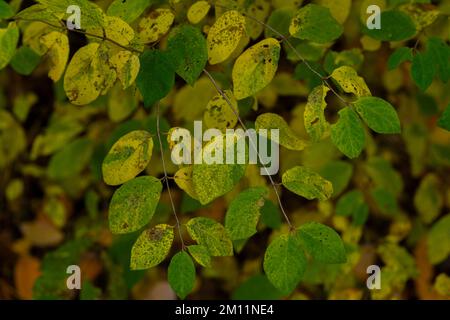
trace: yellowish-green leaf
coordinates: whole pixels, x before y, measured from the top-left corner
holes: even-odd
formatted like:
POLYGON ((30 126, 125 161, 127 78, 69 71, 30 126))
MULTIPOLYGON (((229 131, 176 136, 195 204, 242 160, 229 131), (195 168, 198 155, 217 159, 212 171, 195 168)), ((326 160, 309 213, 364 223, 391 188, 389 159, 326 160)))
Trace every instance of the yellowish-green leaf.
POLYGON ((132 179, 146 168, 151 158, 153 146, 153 140, 150 134, 146 131, 141 130, 137 130, 129 133, 120 138, 113 146, 103 161, 102 169, 104 181, 109 185, 119 185, 127 181, 132 179))
POLYGON ((121 234, 130 233, 138 230, 145 226, 151 219, 154 213, 158 203, 162 189, 162 185, 159 179, 149 176, 142 176, 128 181, 115 191, 110 203, 109 210, 109 226, 112 233, 117 234, 121 234))
POLYGON ((282 117, 276 114, 272 113, 265 113, 257 117, 255 124, 255 128, 261 136, 265 133, 258 131, 264 128, 268 130, 267 134, 270 139, 270 129, 279 129, 279 141, 275 141, 284 147, 290 150, 303 150, 307 146, 307 142, 303 139, 299 138, 282 117))
POLYGON ((260 23, 260 21, 264 22, 267 18, 270 12, 270 1, 266 0, 254 0, 250 1, 246 0, 239 0, 240 5, 245 7, 245 13, 253 18, 246 17, 246 28, 247 32, 251 39, 255 40, 260 36, 264 29, 264 25, 260 23))
POLYGON ((128 46, 133 39, 135 35, 134 30, 124 21, 118 17, 106 17, 106 25, 104 29, 107 38, 113 40, 123 46, 128 46))
POLYGON ((284 187, 293 192, 309 200, 318 199, 323 201, 329 199, 333 192, 333 187, 331 182, 325 179, 315 172, 308 168, 300 166, 297 166, 290 169, 283 173, 282 178, 282 183, 284 187))
POLYGON ((116 69, 117 76, 122 84, 124 90, 131 86, 135 81, 140 69, 140 64, 139 57, 131 52, 130 51, 122 50, 117 53, 111 57, 110 62, 112 66, 116 69))
POLYGON ((280 53, 280 45, 276 39, 272 38, 263 40, 249 48, 239 56, 234 65, 232 75, 235 97, 239 100, 252 96, 265 87, 271 82, 277 70, 280 53))
POLYGON ((332 16, 335 18, 338 23, 343 24, 347 19, 349 15, 352 3, 352 1, 350 0, 316 0, 315 2, 320 5, 329 8, 332 16))
POLYGON ((19 38, 19 30, 14 22, 10 22, 7 28, 0 29, 0 70, 7 66, 10 61, 14 55, 19 38))
POLYGON ((231 91, 227 90, 223 93, 228 97, 228 101, 220 94, 218 94, 209 101, 205 111, 203 120, 208 128, 217 128, 223 132, 227 129, 230 129, 235 127, 238 121, 238 119, 235 113, 239 114, 238 104, 231 91), (227 103, 230 102, 232 106, 227 103))
POLYGON ((69 57, 69 41, 67 35, 60 32, 53 31, 53 32, 48 33, 40 38, 41 44, 48 49, 47 54, 51 64, 48 76, 56 83, 62 76, 66 67, 69 57))
POLYGON ((432 227, 429 232, 427 239, 427 250, 429 259, 432 264, 438 264, 446 260, 450 253, 450 214, 447 214, 438 220, 432 227))
POLYGON ((205 247, 201 245, 191 245, 187 247, 187 248, 192 257, 202 266, 205 267, 209 267, 211 264, 211 257, 206 247, 205 247))
POLYGON ((139 270, 151 268, 161 263, 166 257, 169 252, 173 242, 174 236, 173 227, 165 224, 160 224, 150 229, 143 231, 133 246, 131 252, 131 257, 130 268, 133 270, 139 270))
POLYGON ((348 93, 352 93, 359 97, 364 96, 371 96, 371 93, 365 82, 363 78, 359 76, 353 68, 349 66, 342 66, 332 71, 331 77, 337 82, 344 92, 348 93))
POLYGON ((25 150, 27 144, 26 139, 25 133, 22 127, 17 122, 10 113, 5 110, 0 109, 0 169, 11 163, 21 152, 25 150))
POLYGON ((161 8, 153 11, 147 16, 141 19, 138 26, 138 35, 141 42, 146 43, 151 43, 157 41, 168 32, 174 21, 175 16, 170 9, 161 9, 161 8))
POLYGON ((201 217, 190 219, 186 225, 186 226, 190 236, 200 245, 205 246, 211 256, 229 256, 233 255, 233 250, 232 243, 224 227, 219 223, 209 218, 201 217))
POLYGON ((192 5, 188 10, 187 15, 188 20, 193 24, 196 24, 202 21, 206 16, 211 7, 211 5, 206 1, 201 0, 203 1, 198 1, 193 4, 192 5))
POLYGON ((194 199, 197 199, 197 195, 195 191, 192 179, 193 167, 194 166, 188 166, 180 168, 175 174, 174 177, 175 183, 191 197, 194 199))
POLYGON ((308 97, 308 100, 305 109, 304 116, 305 128, 307 132, 313 141, 318 141, 322 139, 329 130, 329 124, 325 116, 324 111, 327 105, 325 100, 327 93, 330 89, 323 85, 321 85, 313 89, 313 90, 308 97))
POLYGON ((228 59, 238 46, 242 38, 245 34, 245 18, 237 11, 232 10, 226 12, 218 18, 209 31, 207 36, 208 54, 208 59, 210 64, 218 64, 228 59))
POLYGON ((425 223, 429 223, 433 221, 439 215, 441 210, 444 203, 443 197, 441 193, 441 184, 439 178, 435 174, 431 173, 424 177, 421 181, 419 186, 414 196, 414 205, 419 214, 421 218, 425 223))

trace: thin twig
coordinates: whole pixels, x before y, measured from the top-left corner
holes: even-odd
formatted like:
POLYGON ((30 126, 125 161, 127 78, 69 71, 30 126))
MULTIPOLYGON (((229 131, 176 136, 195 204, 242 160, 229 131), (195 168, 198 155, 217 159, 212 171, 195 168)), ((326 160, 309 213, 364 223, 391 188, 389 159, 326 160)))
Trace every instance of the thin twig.
MULTIPOLYGON (((210 73, 205 69, 202 70, 207 76, 210 80, 214 86, 217 92, 222 96, 237 118, 240 124, 245 131, 247 128, 242 120, 239 115, 238 111, 235 109, 230 100, 223 90, 220 87, 210 73)), ((263 164, 263 167, 266 172, 272 186, 275 192, 279 205, 279 206, 290 229, 293 229, 293 227, 281 201, 281 197, 280 196, 276 185, 273 179, 266 168, 263 164)), ((256 146, 254 144, 252 139, 249 139, 250 144, 255 151, 257 155, 260 162, 262 163, 262 160, 256 146)))
POLYGON ((176 227, 177 227, 181 242, 182 246, 182 250, 185 250, 185 246, 183 238, 181 232, 181 227, 180 222, 177 215, 175 205, 172 196, 169 181, 169 177, 167 173, 164 157, 163 150, 163 146, 160 133, 160 106, 158 102, 156 110, 157 115, 156 124, 157 133, 160 149, 160 151, 162 163, 164 174, 164 181, 165 181, 169 196, 174 216, 176 220, 176 227))

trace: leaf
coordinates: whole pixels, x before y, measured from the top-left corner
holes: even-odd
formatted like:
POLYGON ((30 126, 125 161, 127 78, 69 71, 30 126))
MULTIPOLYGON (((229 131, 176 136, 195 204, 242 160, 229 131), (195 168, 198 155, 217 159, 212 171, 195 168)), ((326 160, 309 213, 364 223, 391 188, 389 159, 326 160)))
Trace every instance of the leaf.
POLYGON ((228 235, 225 228, 219 223, 211 219, 203 217, 197 217, 189 220, 186 225, 188 232, 192 239, 196 241, 200 245, 205 246, 211 256, 229 256, 233 255, 233 248, 231 240, 228 235))
POLYGON ((449 103, 439 119, 438 120, 438 126, 448 131, 450 131, 450 105, 449 103))
POLYGON ((332 264, 337 263, 346 263, 346 253, 343 242, 338 234, 331 228, 325 225, 315 222, 309 222, 298 228, 297 235, 307 252, 317 261, 323 263, 328 263, 332 264))
POLYGON ((201 245, 189 245, 191 246, 187 246, 187 248, 192 257, 202 266, 205 267, 210 267, 211 262, 211 258, 207 248, 201 245))
POLYGON ((111 185, 119 185, 127 181, 132 179, 146 168, 151 158, 153 147, 153 140, 150 134, 146 131, 140 130, 135 130, 121 137, 113 146, 103 161, 102 168, 103 178, 106 184, 111 185))
POLYGON ((228 101, 220 94, 218 94, 211 99, 207 104, 203 119, 205 124, 209 128, 216 128, 224 132, 228 129, 234 128, 238 122, 238 119, 235 113, 239 114, 238 104, 234 96, 231 91, 225 89, 224 93, 227 97, 228 101), (232 106, 231 106, 227 103, 230 102, 232 106))
POLYGON ((19 38, 19 30, 15 23, 9 23, 7 28, 0 29, 0 70, 6 67, 14 55, 16 50, 17 45, 19 38))
POLYGON ((450 57, 450 48, 442 39, 435 37, 430 37, 427 41, 427 51, 435 65, 437 70, 437 74, 444 83, 447 83, 450 78, 450 65, 449 61, 450 57))
POLYGON ((188 25, 183 25, 176 28, 170 33, 168 40, 168 55, 176 73, 192 86, 201 74, 207 62, 208 57, 206 41, 199 29, 188 25))
POLYGON ((259 42, 248 49, 237 58, 233 67, 232 76, 234 88, 234 94, 237 100, 243 99, 253 95, 267 86, 272 80, 277 70, 280 53, 280 46, 277 40, 273 38, 269 38, 259 42))
POLYGON ((273 10, 266 23, 268 26, 265 30, 265 38, 272 38, 270 37, 276 38, 279 36, 278 32, 285 36, 289 36, 289 30, 290 22, 294 15, 292 8, 288 7, 285 7, 273 10), (274 32, 273 30, 278 31, 274 32))
POLYGON ((13 10, 5 1, 1 0, 0 1, 0 19, 6 19, 10 18, 14 15, 14 11, 13 10))
POLYGON ((199 23, 205 18, 209 11, 211 7, 211 5, 206 1, 196 1, 196 2, 192 4, 188 10, 187 15, 187 17, 190 23, 194 24, 198 24, 199 23))
POLYGON ((353 219, 353 224, 358 226, 362 225, 366 222, 369 212, 369 208, 365 202, 364 197, 361 191, 355 189, 344 194, 338 201, 336 205, 336 215, 345 216, 351 216, 353 219))
POLYGON ((411 71, 411 75, 414 81, 417 85, 422 91, 426 91, 431 84, 435 73, 434 67, 432 67, 434 64, 432 57, 428 52, 423 53, 416 53, 412 60, 411 71))
POLYGON ((282 117, 276 114, 272 113, 264 113, 257 117, 255 124, 255 128, 261 136, 265 136, 265 134, 259 130, 263 129, 267 129, 267 134, 268 138, 270 138, 270 129, 279 129, 279 141, 275 141, 284 147, 290 150, 303 150, 307 146, 307 142, 303 139, 299 138, 282 117))
POLYGON ((294 37, 300 39, 307 40, 318 43, 325 43, 333 41, 340 37, 343 31, 342 27, 331 14, 329 9, 315 4, 307 4, 307 5, 299 9, 292 20, 289 29, 290 34, 294 37))
POLYGON ((274 239, 267 248, 264 257, 263 268, 270 282, 283 293, 287 295, 295 289, 302 277, 306 268, 307 261, 303 250, 299 245, 297 239, 291 234, 288 235, 284 234, 274 239))
POLYGON ((48 74, 51 79, 56 82, 61 78, 65 70, 69 57, 69 40, 66 34, 59 32, 54 32, 49 33, 45 35, 40 38, 41 43, 48 49, 47 54, 51 64, 50 69, 48 74))
POLYGON ((18 74, 25 75, 30 75, 35 69, 39 64, 42 58, 35 51, 26 46, 21 46, 16 52, 12 58, 10 62, 11 66, 18 74))
POLYGON ((198 197, 195 191, 192 179, 193 170, 193 166, 187 166, 181 168, 176 172, 174 176, 174 180, 178 186, 179 187, 184 191, 191 197, 196 200, 198 197))
POLYGON ((113 55, 110 60, 111 65, 115 68, 118 77, 121 83, 124 90, 130 87, 135 81, 139 72, 140 68, 140 61, 138 56, 129 51, 123 50, 113 55))
POLYGON ((378 29, 369 29, 366 27, 363 28, 364 33, 373 38, 377 40, 384 41, 399 41, 406 40, 413 37, 416 33, 416 28, 411 18, 406 14, 400 11, 394 10, 390 10, 381 12, 380 16, 382 28, 378 29))
POLYGON ((114 0, 109 6, 106 13, 110 16, 116 16, 128 23, 130 23, 137 19, 145 10, 152 2, 148 0, 136 0, 128 1, 118 0, 114 0))
POLYGON ((246 31, 250 38, 254 40, 260 36, 264 29, 264 25, 258 22, 261 21, 265 21, 270 13, 271 5, 269 0, 257 0, 247 1, 245 0, 240 3, 244 2, 244 15, 247 15, 246 20, 246 31), (253 19, 249 17, 250 15, 253 19))
POLYGON ((332 15, 340 24, 343 24, 347 19, 350 13, 352 2, 351 0, 318 0, 317 3, 318 4, 325 7, 329 8, 332 15))
POLYGON ((74 177, 82 171, 90 161, 93 150, 93 142, 87 138, 80 138, 70 143, 65 146, 58 152, 51 157, 47 170, 48 176, 52 179, 59 180, 74 177))
POLYGON ((331 183, 323 178, 318 174, 308 168, 300 166, 296 166, 284 172, 282 176, 282 183, 284 187, 293 192, 309 200, 318 199, 322 201, 326 200, 331 197, 333 191, 333 187, 331 183))
POLYGON ((350 158, 357 158, 365 146, 365 134, 363 126, 356 113, 347 106, 339 111, 339 121, 331 126, 331 140, 343 154, 350 158))
POLYGON ((109 211, 109 225, 110 229, 113 234, 121 234, 130 233, 138 230, 145 226, 152 218, 160 198, 162 189, 162 185, 159 179, 149 176, 142 176, 128 181, 115 191, 110 202, 109 211))
POLYGON ((435 265, 445 261, 450 253, 450 214, 447 214, 438 220, 431 228, 427 237, 427 250, 429 259, 432 264, 435 265))
POLYGON ((364 96, 371 96, 371 93, 365 82, 363 78, 357 75, 356 71, 352 67, 346 66, 342 66, 332 71, 331 77, 337 82, 344 92, 348 93, 352 93, 359 97, 364 96))
MULTIPOLYGON (((221 161, 225 162, 224 160, 227 152, 235 155, 235 159, 238 159, 241 155, 241 151, 233 152, 232 150, 236 151, 237 140, 230 145, 225 142, 230 140, 224 135, 217 137, 205 145, 199 154, 203 159, 202 163, 198 164, 194 164, 193 173, 193 183, 195 191, 201 204, 206 204, 223 195, 232 190, 244 174, 246 166, 245 164, 227 164, 215 163, 209 164, 204 161, 204 158, 208 156, 208 150, 223 150, 221 161)), ((199 160, 194 159, 194 163, 199 163, 199 160)), ((245 136, 238 138, 241 139, 245 139, 245 136)))
POLYGON ((411 61, 413 58, 412 49, 408 47, 399 47, 391 54, 388 60, 388 70, 392 70, 396 68, 402 63, 406 61, 411 61))
POLYGON ((322 139, 329 129, 329 124, 325 116, 324 111, 327 105, 325 99, 329 88, 323 85, 320 85, 313 89, 313 91, 309 94, 307 103, 305 109, 304 114, 304 118, 305 128, 307 132, 313 141, 318 141, 322 139))
POLYGON ((103 30, 104 30, 107 38, 112 40, 118 43, 123 46, 128 46, 134 38, 135 34, 133 28, 119 17, 106 17, 106 24, 103 30))
POLYGON ((212 65, 220 63, 228 59, 238 46, 241 41, 241 39, 245 34, 245 18, 238 12, 234 10, 230 10, 221 15, 211 27, 208 33, 207 39, 208 51, 208 59, 210 64, 212 65))
POLYGON ((264 187, 253 187, 239 193, 230 204, 225 217, 225 227, 232 241, 233 240, 240 240, 249 238, 257 232, 256 228, 260 217, 260 210, 264 203, 264 198, 267 194, 267 189, 264 187))
POLYGON ((261 211, 261 222, 268 227, 273 229, 277 229, 281 227, 282 223, 281 216, 280 218, 281 213, 277 205, 275 205, 272 201, 268 200, 269 201, 265 201, 264 206, 260 209, 261 211))
POLYGON ((165 259, 169 252, 173 242, 174 236, 173 227, 165 224, 160 224, 150 229, 143 231, 134 244, 131 251, 131 257, 130 266, 131 270, 139 270, 151 268, 161 263, 165 259))
POLYGON ((171 261, 168 268, 168 281, 171 287, 175 292, 180 299, 183 299, 193 290, 195 282, 196 274, 195 267, 193 262, 189 255, 184 251, 180 251, 172 257, 171 261))
MULTIPOLYGON (((33 297, 33 288, 36 281, 41 274, 40 267, 41 264, 39 260, 29 255, 23 255, 18 258, 16 263, 14 267, 14 282, 18 297, 25 300, 31 300, 33 297)), ((1 11, 1 1, 0 3, 0 13, 1 11)))
POLYGON ((428 224, 438 217, 444 204, 444 200, 441 191, 442 187, 439 178, 434 173, 429 173, 422 179, 419 186, 416 191, 414 195, 414 205, 419 215, 424 222, 428 224))
POLYGON ((385 134, 397 134, 401 132, 400 123, 397 113, 393 106, 388 102, 380 98, 376 97, 362 97, 353 103, 357 112, 371 129, 378 133, 385 134))
POLYGON ((280 291, 275 288, 265 275, 257 274, 250 277, 241 283, 237 289, 233 292, 232 299, 235 300, 277 300, 281 299, 283 295, 280 291))
POLYGON ((174 21, 175 17, 172 11, 169 9, 160 8, 153 11, 147 16, 141 19, 137 28, 139 41, 143 43, 152 43, 157 41, 168 32, 174 21))
POLYGON ((387 216, 393 216, 397 215, 399 210, 398 206, 397 201, 393 193, 389 192, 388 190, 381 187, 376 187, 370 191, 370 195, 381 213, 387 216))
POLYGON ((170 91, 174 85, 175 81, 175 76, 173 67, 170 64, 167 54, 158 50, 146 50, 140 57, 140 61, 141 67, 136 80, 136 83, 144 99, 144 103, 145 107, 149 107, 166 96, 170 91))
POLYGON ((353 172, 353 168, 351 164, 345 161, 335 160, 336 161, 331 161, 327 163, 327 164, 320 168, 319 174, 324 178, 332 183, 333 189, 333 197, 335 197, 341 193, 348 185, 352 176, 353 172))

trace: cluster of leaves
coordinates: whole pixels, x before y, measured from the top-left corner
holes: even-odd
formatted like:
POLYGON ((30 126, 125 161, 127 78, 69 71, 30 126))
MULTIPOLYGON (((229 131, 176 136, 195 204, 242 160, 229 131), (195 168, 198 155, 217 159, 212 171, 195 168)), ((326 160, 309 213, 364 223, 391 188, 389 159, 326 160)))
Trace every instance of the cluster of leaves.
MULTIPOLYGON (((172 253, 166 276, 172 290, 182 299, 196 289, 196 262, 205 277, 227 279, 235 298, 304 298, 318 294, 318 283, 327 290, 329 298, 362 298, 366 266, 379 257, 382 262, 382 291, 371 292, 373 298, 403 298, 407 281, 418 277, 420 266, 407 249, 424 245, 426 265, 423 270, 447 260, 450 252, 450 217, 441 213, 450 207, 449 171, 450 157, 450 115, 448 82, 450 75, 448 3, 432 4, 428 1, 382 1, 318 0, 303 4, 300 0, 218 0, 214 1, 168 0, 99 1, 77 0, 39 0, 25 7, 20 0, 0 1, 0 69, 4 69, 2 83, 6 87, 9 73, 24 83, 19 92, 0 98, 0 165, 9 213, 40 209, 34 221, 20 225, 24 237, 15 243, 15 251, 24 259, 30 259, 32 246, 52 246, 63 241, 61 229, 73 225, 73 239, 46 255, 41 264, 42 274, 34 283, 33 298, 71 297, 64 288, 65 265, 88 260, 93 270, 79 298, 96 299, 103 293, 93 283, 103 267, 108 270, 108 297, 125 297, 129 289, 151 273, 141 272, 162 264, 172 253), (262 164, 195 164, 175 166, 169 158, 177 146, 170 136, 182 126, 191 129, 195 120, 202 120, 206 128, 218 128, 217 135, 200 145, 199 156, 213 152, 233 153, 242 136, 225 137, 225 130, 235 128, 278 129, 281 160, 280 184, 259 174, 262 164), (50 108, 44 109, 45 125, 31 116, 45 93, 27 89, 30 78, 46 74, 54 83, 50 108), (243 267, 252 271, 241 284, 234 255, 243 256, 257 241, 256 260, 247 259, 243 267), (381 6, 381 29, 366 29, 366 7, 374 2, 381 6), (81 8, 81 30, 66 28, 70 4, 81 8), (25 205, 20 203, 34 183, 43 190, 42 200, 25 205), (70 216, 82 198, 83 212, 75 223, 70 216), (390 227, 388 233, 376 229, 378 220, 390 227), (85 255, 107 247, 91 261, 85 255), (109 225, 107 231, 101 211, 107 212, 109 225), (122 281, 113 277, 116 272, 123 274, 122 281), (333 51, 341 45, 352 49, 333 51), (3 105, 12 100, 11 111, 3 105), (401 155, 408 154, 409 164, 401 155)), ((433 294, 440 297, 448 294, 450 279, 443 273, 437 277, 433 294)), ((427 298, 430 278, 419 296, 427 298)), ((243 141, 247 149, 256 148, 250 141, 243 141)))

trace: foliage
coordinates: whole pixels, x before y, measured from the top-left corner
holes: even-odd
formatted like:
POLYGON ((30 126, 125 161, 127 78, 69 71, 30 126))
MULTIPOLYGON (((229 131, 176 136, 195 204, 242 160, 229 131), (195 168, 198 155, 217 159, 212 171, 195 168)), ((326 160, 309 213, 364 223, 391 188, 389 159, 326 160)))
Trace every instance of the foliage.
MULTIPOLYGON (((16 288, 15 298, 56 299, 77 298, 64 287, 67 265, 80 264, 85 278, 79 299, 122 298, 206 298, 258 299, 299 298, 361 299, 366 289, 367 265, 382 263, 382 290, 369 293, 372 299, 448 297, 449 222, 450 198, 450 92, 449 1, 374 1, 382 7, 380 30, 366 28, 368 1, 228 0, 203 1, 185 0, 70 0, 0 1, 0 180, 1 238, 6 240, 4 265, 16 288), (257 149, 253 140, 237 135, 228 136, 225 130, 254 128, 280 146, 280 171, 272 176, 260 175, 268 165, 262 162, 258 149, 257 165, 250 161, 251 152, 257 149), (195 132, 194 120, 203 120, 203 130, 215 127, 217 134, 210 139, 187 136, 182 142, 194 145, 191 164, 175 164, 173 152, 181 141, 172 141, 172 133, 195 132), (198 161, 205 155, 230 154, 243 142, 246 151, 243 163, 207 163, 198 161), (66 27, 68 5, 78 5, 81 10, 81 29, 71 30, 66 27), (269 129, 279 129, 277 140, 269 129), (417 282, 413 291, 409 281, 417 282)), ((1 274, 0 294, 4 282, 1 274)))

